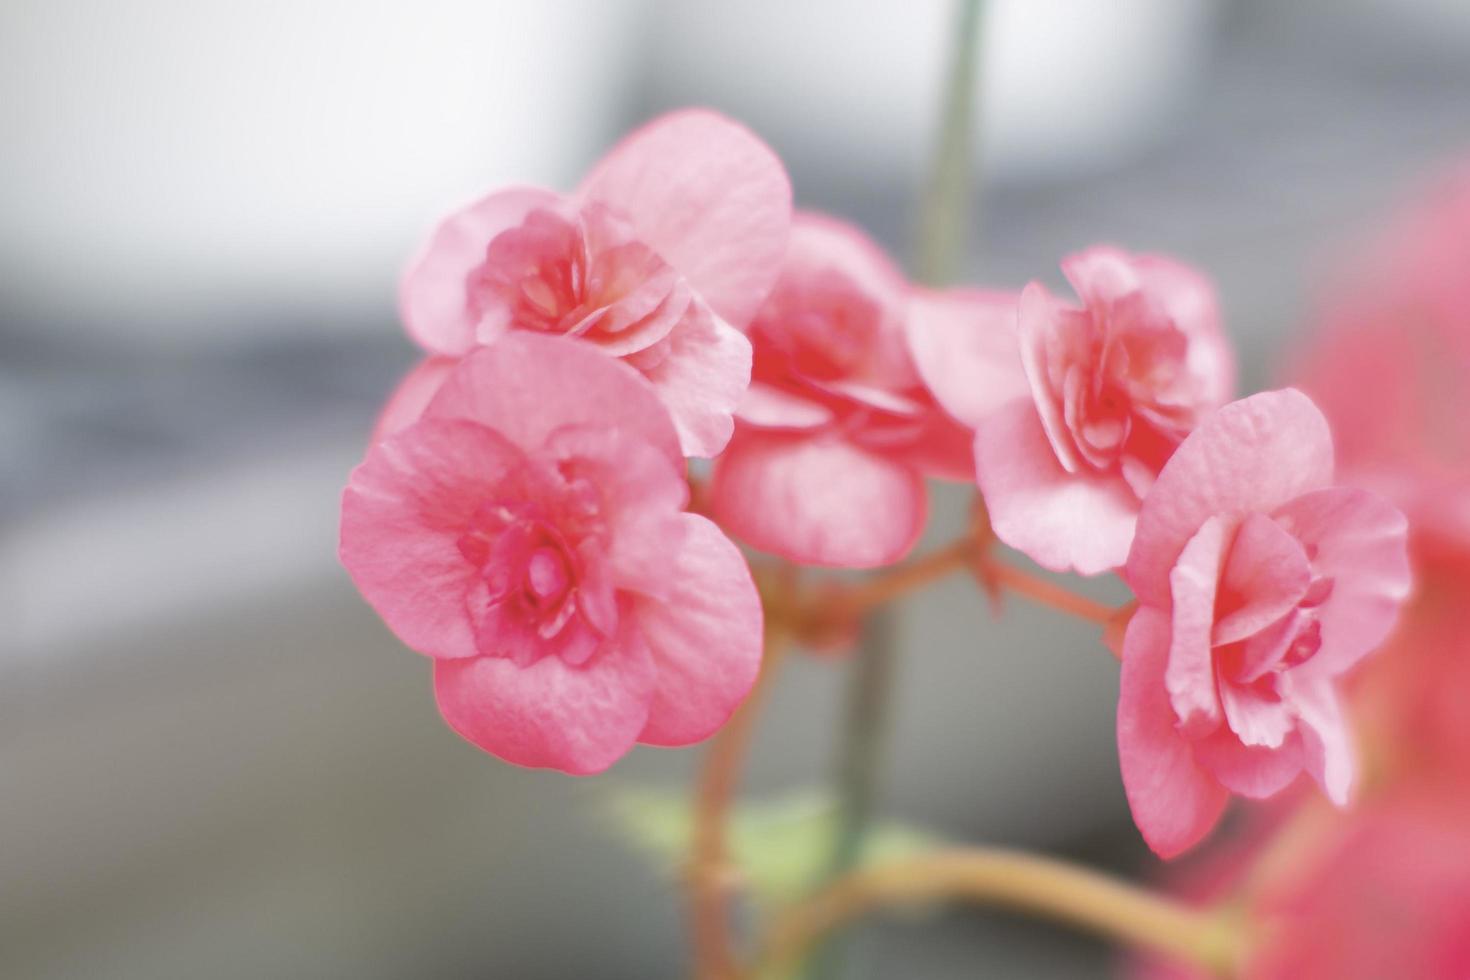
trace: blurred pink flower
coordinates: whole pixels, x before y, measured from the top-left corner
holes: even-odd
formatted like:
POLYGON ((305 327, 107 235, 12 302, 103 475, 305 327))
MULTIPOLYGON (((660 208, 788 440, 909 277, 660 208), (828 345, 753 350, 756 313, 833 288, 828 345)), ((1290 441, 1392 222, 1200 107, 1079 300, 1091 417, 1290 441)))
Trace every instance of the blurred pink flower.
POLYGON ((1367 491, 1333 486, 1333 446, 1325 419, 1306 396, 1289 388, 1232 402, 1202 422, 1165 465, 1143 503, 1124 575, 1141 603, 1125 635, 1117 739, 1124 785, 1135 821, 1149 845, 1164 858, 1176 855, 1199 841, 1216 822, 1230 791, 1259 800, 1283 790, 1303 769, 1311 774, 1335 803, 1345 804, 1356 772, 1351 740, 1339 707, 1336 680, 1385 638, 1409 589, 1405 519, 1390 503, 1367 491))
POLYGON ((1470 349, 1470 164, 1439 182, 1358 257, 1339 270, 1331 282, 1310 344, 1296 355, 1289 377, 1318 401, 1334 427, 1340 467, 1357 484, 1373 488, 1392 498, 1410 517, 1416 554, 1421 561, 1450 562, 1464 574, 1470 570, 1470 349))
POLYGON ((747 330, 754 348, 753 380, 738 410, 736 435, 715 464, 711 490, 713 513, 724 528, 755 547, 800 563, 867 568, 896 561, 911 548, 925 522, 924 475, 968 481, 973 471, 969 433, 942 410, 925 387, 908 348, 904 325, 911 316, 964 317, 995 304, 984 294, 915 292, 879 248, 854 227, 825 216, 799 213, 793 225, 789 253, 776 287, 747 330))
POLYGON ((1419 980, 1466 980, 1470 972, 1470 810, 1463 805, 1429 808, 1417 800, 1391 800, 1345 818, 1315 850, 1312 862, 1265 893, 1256 903, 1255 917, 1267 924, 1262 945, 1251 958, 1246 975, 1254 980, 1378 980, 1394 976, 1419 980))
POLYGON ((405 644, 435 659, 434 684, 439 707, 450 726, 472 743, 513 763, 587 774, 607 768, 636 742, 677 746, 705 738, 724 722, 752 686, 761 656, 762 615, 758 597, 742 555, 711 522, 683 511, 689 494, 677 434, 653 388, 634 370, 572 340, 517 333, 467 355, 450 370, 421 419, 372 447, 351 477, 342 502, 341 560, 366 599, 405 644))
POLYGON ((1376 779, 1391 779, 1439 773, 1470 787, 1470 711, 1466 711, 1466 692, 1470 690, 1470 586, 1463 574, 1443 564, 1420 561, 1415 566, 1416 594, 1380 654, 1352 678, 1349 690, 1354 716, 1366 736, 1367 760, 1376 779))
MULTIPOLYGON (((1203 416, 1229 399, 1233 384, 1233 356, 1222 332, 1213 289, 1199 273, 1167 258, 1131 255, 1111 247, 1093 247, 1062 262, 1063 271, 1081 298, 1081 308, 1053 298, 1039 282, 1028 285, 1021 296, 1014 343, 1029 387, 1002 405, 982 411, 950 408, 976 424, 975 453, 978 479, 997 537, 1047 568, 1093 575, 1123 565, 1141 501, 1171 453, 1203 416)), ((988 374, 996 372, 998 341, 967 363, 988 374)), ((956 401, 954 384, 935 389, 948 407, 956 401)))
MULTIPOLYGON (((789 181, 779 160, 756 136, 737 124, 707 110, 685 110, 660 117, 624 139, 592 171, 573 196, 525 186, 498 191, 448 216, 406 273, 401 292, 402 316, 411 335, 435 356, 456 358, 515 329, 576 337, 634 366, 649 379, 671 412, 685 455, 713 456, 730 438, 733 411, 749 380, 750 345, 740 331, 774 283, 786 246, 791 210, 789 181)), ((407 419, 435 373, 421 368, 408 378, 379 425, 379 438, 407 419)))
MULTIPOLYGON (((1247 928, 1242 937, 1250 939, 1238 975, 1245 980, 1380 980, 1403 977, 1418 980, 1465 980, 1470 971, 1470 802, 1462 786, 1409 787, 1351 811, 1327 813, 1307 805, 1272 825, 1268 834, 1253 833, 1170 887, 1192 905, 1230 905, 1247 928)), ((1205 980, 1211 974, 1153 956, 1139 956, 1128 972, 1136 980, 1205 980)))

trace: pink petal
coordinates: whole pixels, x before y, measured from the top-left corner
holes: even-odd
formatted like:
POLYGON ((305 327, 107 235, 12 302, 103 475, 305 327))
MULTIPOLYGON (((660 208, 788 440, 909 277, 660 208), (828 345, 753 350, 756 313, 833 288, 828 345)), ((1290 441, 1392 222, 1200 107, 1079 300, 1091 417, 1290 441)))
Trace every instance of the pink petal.
POLYGON ((860 381, 838 379, 831 381, 815 381, 809 382, 816 388, 862 407, 871 408, 881 412, 904 417, 916 417, 924 412, 924 404, 907 395, 860 381))
POLYGON ((769 148, 746 128, 708 110, 684 110, 657 118, 624 139, 601 161, 583 183, 578 193, 583 200, 604 203, 632 221, 638 237, 674 266, 721 318, 738 327, 747 323, 776 280, 786 247, 791 215, 791 190, 784 168, 769 148))
POLYGON ((555 430, 572 424, 622 429, 654 445, 673 460, 682 460, 678 439, 668 413, 652 387, 634 369, 576 340, 515 331, 464 358, 425 410, 429 417, 470 419, 495 429, 528 451, 539 449, 555 430))
POLYGON ((1312 574, 1303 546, 1289 532, 1264 514, 1251 513, 1241 522, 1225 565, 1221 591, 1238 604, 1215 624, 1213 642, 1217 645, 1235 643, 1257 633, 1295 608, 1306 593, 1312 574))
POLYGON ((1246 639, 1239 647, 1239 663, 1230 679, 1240 683, 1248 684, 1256 681, 1281 664, 1304 629, 1309 628, 1311 613, 1298 609, 1267 625, 1258 632, 1246 639))
POLYGON ((923 526, 927 506, 922 480, 915 470, 858 448, 836 436, 807 437, 743 431, 716 462, 711 487, 713 515, 733 536, 757 548, 799 563, 857 568, 881 566, 898 560, 912 548, 923 526))
POLYGON ((1305 492, 1327 486, 1332 479, 1333 460, 1331 436, 1325 419, 1309 398, 1292 388, 1262 393, 1232 403, 1212 414, 1182 443, 1160 473, 1141 508, 1125 575, 1138 598, 1145 604, 1168 607, 1168 576, 1185 544, 1211 515, 1256 511, 1269 512, 1305 492))
POLYGON ((1115 246, 1096 245, 1064 258, 1060 264, 1063 273, 1085 305, 1091 308, 1111 306, 1143 287, 1143 280, 1133 255, 1115 246))
POLYGON ((1061 466, 1030 400, 1017 400, 993 415, 977 429, 975 444, 977 477, 997 537, 1041 565, 1058 572, 1071 568, 1084 575, 1094 575, 1120 566, 1128 555, 1138 502, 1124 480, 1117 474, 1067 473, 1061 466))
POLYGON ((791 239, 784 258, 783 278, 807 283, 818 277, 838 275, 859 288, 883 308, 896 307, 902 304, 907 296, 908 284, 902 272, 882 249, 861 229, 850 223, 823 213, 803 210, 793 216, 791 239))
POLYGON ((665 554, 671 569, 672 592, 661 601, 645 600, 638 605, 638 621, 652 654, 657 674, 646 725, 639 736, 641 743, 670 746, 683 745, 702 740, 721 727, 748 694, 759 671, 762 653, 763 619, 761 604, 743 555, 713 523, 698 515, 684 514, 682 546, 665 554))
POLYGON ((340 559, 366 600, 405 644, 420 653, 439 658, 471 657, 477 653, 473 628, 464 600, 478 572, 457 548, 459 539, 489 487, 526 465, 523 453, 497 432, 468 421, 423 420, 371 448, 364 461, 352 473, 342 499, 340 559))
POLYGON ((484 262, 488 245, 499 233, 522 223, 529 212, 539 207, 556 207, 562 199, 554 192, 537 188, 519 187, 498 191, 453 213, 440 224, 406 272, 400 290, 400 311, 409 333, 430 352, 460 356, 474 346, 477 323, 467 304, 466 281, 471 271, 484 262))
MULTIPOLYGON (((525 668, 503 658, 484 657, 436 662, 434 674, 435 696, 444 719, 460 736, 486 751, 516 765, 554 769, 573 774, 590 774, 605 770, 629 750, 645 724, 654 683, 654 667, 649 651, 635 628, 629 627, 580 666, 571 666, 555 655, 545 656, 525 668)), ((625 624, 636 617, 624 614, 625 624)))
POLYGON ((1219 575, 1227 527, 1220 517, 1209 519, 1187 544, 1170 576, 1173 604, 1165 685, 1178 720, 1181 733, 1190 738, 1198 738, 1217 728, 1223 718, 1217 693, 1211 636, 1219 575))
POLYGON ((1410 592, 1411 576, 1407 552, 1407 521, 1393 505, 1369 491, 1340 487, 1304 494, 1276 510, 1276 517, 1313 551, 1312 566, 1317 575, 1332 579, 1331 591, 1317 613, 1322 630, 1322 647, 1305 666, 1309 673, 1327 676, 1346 670, 1382 643, 1393 626, 1400 608, 1410 592))
POLYGON ((835 416, 831 409, 817 402, 766 383, 753 381, 740 402, 736 413, 741 421, 763 428, 801 430, 817 428, 832 421, 835 416))
POLYGON ((1169 640, 1168 616, 1153 608, 1141 607, 1131 620, 1125 639, 1117 720, 1119 755, 1125 792, 1135 821, 1149 846, 1164 859, 1176 856, 1200 841, 1217 822, 1229 794, 1194 758, 1191 744, 1176 732, 1175 716, 1163 683, 1169 640))
POLYGON ((1199 397, 1205 404, 1222 404, 1232 397, 1235 390, 1235 361, 1233 349, 1222 326, 1216 291, 1209 279, 1192 267, 1163 256, 1141 255, 1133 259, 1146 292, 1156 301, 1177 327, 1191 338, 1186 361, 1190 373, 1203 384, 1199 397))
POLYGON ((1028 395, 1030 390, 1020 358, 1017 336, 1018 294, 974 290, 916 291, 910 301, 907 319, 909 346, 920 376, 941 406, 952 416, 972 428, 1012 400, 1028 395))
MULTIPOLYGON (((891 447, 890 456, 915 467, 927 477, 969 484, 975 480, 974 433, 942 412, 931 410, 924 419, 916 436, 904 445, 891 447)), ((866 443, 872 448, 878 448, 871 443, 866 443)))
POLYGON ((1064 345, 1068 336, 1076 331, 1077 325, 1087 323, 1085 315, 1069 308, 1051 296, 1040 283, 1032 282, 1022 292, 1018 307, 1018 340, 1021 359, 1034 405, 1048 442, 1061 468, 1069 472, 1076 472, 1080 466, 1060 401, 1060 393, 1053 390, 1048 361, 1051 348, 1064 345))
POLYGON ((573 426, 553 431, 544 450, 567 479, 584 479, 596 490, 600 517, 606 529, 604 551, 612 586, 659 597, 667 594, 670 583, 669 555, 678 551, 683 538, 682 511, 689 501, 689 487, 683 467, 630 432, 598 426, 573 426))
POLYGON ((713 457, 722 451, 732 435, 734 414, 749 385, 752 355, 750 342, 743 334, 712 314, 702 303, 695 301, 668 337, 666 354, 660 362, 642 370, 671 414, 684 456, 713 457))
POLYGON ((1281 746, 1274 749, 1245 745, 1228 729, 1222 729, 1194 743, 1195 760, 1232 792, 1253 799, 1267 799, 1288 787, 1303 770, 1303 755, 1300 739, 1294 735, 1281 746))
POLYGON ((1296 676, 1294 671, 1287 676, 1291 682, 1289 696, 1298 716, 1306 769, 1319 784, 1330 800, 1339 806, 1347 805, 1352 792, 1357 766, 1352 737, 1339 705, 1336 692, 1328 681, 1296 676))
POLYGON ((431 356, 420 361, 400 382, 388 399, 377 420, 370 441, 375 443, 403 429, 421 417, 428 403, 440 388, 457 361, 451 357, 431 356))
POLYGON ((1229 727, 1243 744, 1274 750, 1282 746, 1295 726, 1292 706, 1278 696, 1265 694, 1252 685, 1243 685, 1224 679, 1219 686, 1219 695, 1229 727))
POLYGON ((1182 332, 1190 338, 1186 364, 1192 374, 1204 384, 1199 396, 1203 404, 1219 404, 1229 398, 1234 389, 1234 355, 1222 328, 1216 292, 1210 280, 1194 268, 1164 256, 1130 253, 1111 246, 1096 246, 1069 257, 1061 263, 1065 275, 1090 308, 1103 308, 1124 301, 1130 292, 1139 291, 1182 332))
POLYGON ((767 307, 757 317, 753 332, 768 318, 777 318, 776 333, 792 339, 803 337, 821 347, 852 346, 854 351, 829 351, 839 362, 855 355, 859 362, 847 368, 842 378, 826 380, 825 384, 853 385, 853 396, 864 402, 877 399, 877 407, 887 407, 882 400, 919 383, 903 327, 903 314, 910 288, 901 271, 878 245, 858 227, 825 214, 801 210, 795 216, 780 279, 767 307), (827 322, 816 330, 807 320, 814 307, 822 312, 815 319, 827 322), (865 322, 872 332, 858 326, 865 322), (846 324, 832 322, 849 318, 846 324))

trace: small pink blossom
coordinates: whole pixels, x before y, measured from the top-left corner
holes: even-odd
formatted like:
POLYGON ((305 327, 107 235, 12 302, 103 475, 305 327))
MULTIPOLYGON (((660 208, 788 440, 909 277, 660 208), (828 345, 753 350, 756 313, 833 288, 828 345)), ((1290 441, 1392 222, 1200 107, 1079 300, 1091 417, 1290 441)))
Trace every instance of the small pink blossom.
POLYGON ((1305 769, 1340 806, 1347 801, 1355 771, 1351 740, 1338 705, 1337 679, 1385 638, 1409 589, 1405 519, 1392 505, 1368 491, 1333 486, 1333 446, 1325 419, 1306 396, 1290 389, 1259 394, 1228 405, 1205 420, 1182 444, 1159 474, 1143 503, 1124 575, 1140 602, 1125 635, 1117 738, 1124 786, 1136 822, 1151 848, 1168 858, 1194 845, 1214 826, 1230 792, 1259 799, 1278 793, 1305 769))
MULTIPOLYGON (((713 456, 731 436, 732 413, 750 378, 750 345, 740 331, 774 283, 786 245, 790 216, 790 185, 779 159, 748 130, 710 111, 686 110, 660 117, 623 140, 592 171, 573 195, 526 187, 498 191, 450 215, 433 234, 403 280, 400 308, 409 333, 434 356, 454 358, 517 329, 574 337, 634 366, 649 379, 670 410, 686 455, 713 456)), ((417 370, 379 427, 380 434, 401 423, 429 378, 417 370)))
MULTIPOLYGON (((921 300, 878 247, 852 226, 821 215, 799 214, 793 225, 790 247, 778 284, 747 330, 755 350, 752 382, 738 410, 736 436, 716 462, 711 489, 713 511, 722 526, 751 545, 800 563, 867 568, 895 561, 910 549, 923 526, 926 510, 924 475, 968 480, 972 465, 968 433, 942 411, 922 383, 907 346, 904 323, 921 300)), ((932 301, 963 303, 963 293, 932 301)))
POLYGON ((683 511, 689 494, 677 434, 653 387, 636 371, 572 340, 518 332, 459 360, 443 379, 420 419, 375 445, 351 476, 342 505, 341 560, 364 596, 405 644, 434 659, 435 694, 446 721, 467 740, 512 763, 587 774, 607 768, 636 742, 677 746, 705 738, 725 721, 753 684, 761 654, 762 615, 758 597, 740 551, 707 519, 683 511))
MULTIPOLYGON (((1062 269, 1082 300, 1080 308, 1054 298, 1039 282, 1028 285, 1021 296, 1014 340, 1028 389, 974 420, 977 476, 997 537, 1047 568, 1092 575, 1120 566, 1126 558, 1140 504, 1161 467, 1202 416, 1227 401, 1233 385, 1233 357, 1222 333, 1213 290, 1200 274, 1179 263, 1158 256, 1134 256, 1110 247, 1094 247, 1063 261, 1062 269)), ((969 359, 990 374, 1005 370, 995 359, 999 339, 982 356, 969 359)), ((948 406, 957 396, 939 395, 948 406)), ((953 384, 935 391, 954 392, 953 384)))

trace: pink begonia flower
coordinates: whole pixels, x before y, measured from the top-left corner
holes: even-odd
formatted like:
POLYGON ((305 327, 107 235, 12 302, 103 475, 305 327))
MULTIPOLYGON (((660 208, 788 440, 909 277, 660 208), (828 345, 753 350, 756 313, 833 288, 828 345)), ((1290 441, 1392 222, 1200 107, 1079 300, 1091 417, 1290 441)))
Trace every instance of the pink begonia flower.
MULTIPOLYGON (((745 128, 708 110, 684 110, 660 117, 627 137, 596 166, 572 196, 525 186, 498 191, 450 215, 435 231, 402 282, 401 311, 409 333, 436 358, 457 358, 514 330, 573 336, 635 367, 647 377, 671 412, 685 455, 711 456, 721 451, 732 431, 732 413, 749 381, 751 351, 741 329, 774 284, 787 243, 792 194, 784 168, 769 148, 745 128)), ((434 379, 444 377, 433 358, 407 379, 379 425, 379 437, 410 419, 434 379)))
POLYGON ((905 319, 932 308, 939 317, 974 306, 966 293, 917 294, 879 248, 854 227, 825 216, 803 212, 793 223, 789 252, 776 287, 747 330, 755 350, 752 383, 738 409, 736 435, 714 466, 711 489, 712 512, 723 527, 750 545, 803 564, 868 568, 893 562, 910 550, 923 526, 926 510, 924 475, 969 481, 973 466, 968 433, 940 408, 923 384, 907 346, 905 319))
POLYGON ((1082 300, 1080 308, 1055 298, 1039 282, 1028 285, 1021 295, 1012 341, 996 336, 980 350, 952 352, 951 379, 935 378, 935 392, 950 411, 975 426, 976 475, 997 537, 1046 568, 1092 575, 1121 566, 1127 556, 1139 507, 1160 468, 1202 417, 1229 399, 1233 386, 1233 356, 1222 332, 1213 289, 1198 272, 1164 257, 1132 255, 1111 247, 1093 247, 1063 261, 1062 269, 1082 300), (1013 344, 1028 386, 1001 404, 963 404, 966 371, 974 376, 970 389, 986 386, 997 376, 1004 391, 1015 375, 1005 348, 1013 344))
POLYGON ((679 746, 705 738, 724 722, 753 685, 761 655, 762 611, 748 568, 738 549, 706 518, 684 512, 689 492, 676 431, 655 391, 636 371, 572 340, 519 333, 467 355, 451 369, 419 420, 373 446, 351 477, 342 504, 341 559, 365 598, 406 645, 434 659, 434 692, 451 728, 483 749, 516 764, 589 774, 607 768, 636 742, 679 746))
POLYGON ((1278 793, 1305 769, 1338 805, 1347 802, 1355 771, 1351 740, 1338 704, 1337 679, 1383 640, 1410 588, 1405 519, 1395 507, 1369 491, 1333 486, 1333 447, 1325 418, 1304 394, 1288 389, 1252 396, 1224 407, 1202 422, 1174 453, 1143 502, 1124 575, 1140 602, 1125 634, 1118 715, 1118 742, 1124 786, 1135 821, 1152 850, 1168 858, 1194 845, 1215 824, 1230 792, 1259 799, 1278 793))

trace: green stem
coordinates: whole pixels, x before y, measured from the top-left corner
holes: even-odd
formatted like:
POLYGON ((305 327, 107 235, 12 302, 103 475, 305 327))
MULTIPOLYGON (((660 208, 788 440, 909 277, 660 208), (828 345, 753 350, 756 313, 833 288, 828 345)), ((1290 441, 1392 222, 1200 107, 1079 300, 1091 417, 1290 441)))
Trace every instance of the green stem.
POLYGON ((981 28, 982 0, 960 0, 944 97, 939 138, 920 204, 915 267, 916 278, 925 285, 942 286, 953 280, 963 250, 967 225, 975 219, 969 206, 975 136, 974 96, 981 28))
MULTIPOLYGON (((838 809, 832 856, 825 881, 830 883, 843 877, 858 866, 874 815, 885 740, 889 724, 895 666, 897 625, 892 608, 876 608, 865 618, 862 636, 851 670, 837 766, 838 809)), ((916 279, 935 287, 952 280, 962 254, 968 220, 974 134, 974 95, 982 0, 960 0, 941 116, 940 138, 921 199, 915 265, 916 279)), ((822 946, 813 956, 808 974, 818 980, 841 976, 845 944, 839 935, 822 946)))
MULTIPOLYGON (((850 670, 836 773, 838 802, 832 852, 824 881, 829 883, 840 879, 860 865, 864 845, 874 817, 891 706, 896 656, 896 615, 891 605, 874 609, 865 617, 858 648, 850 670)), ((812 980, 826 980, 842 976, 846 949, 845 937, 839 933, 820 947, 813 956, 809 971, 812 980)))

